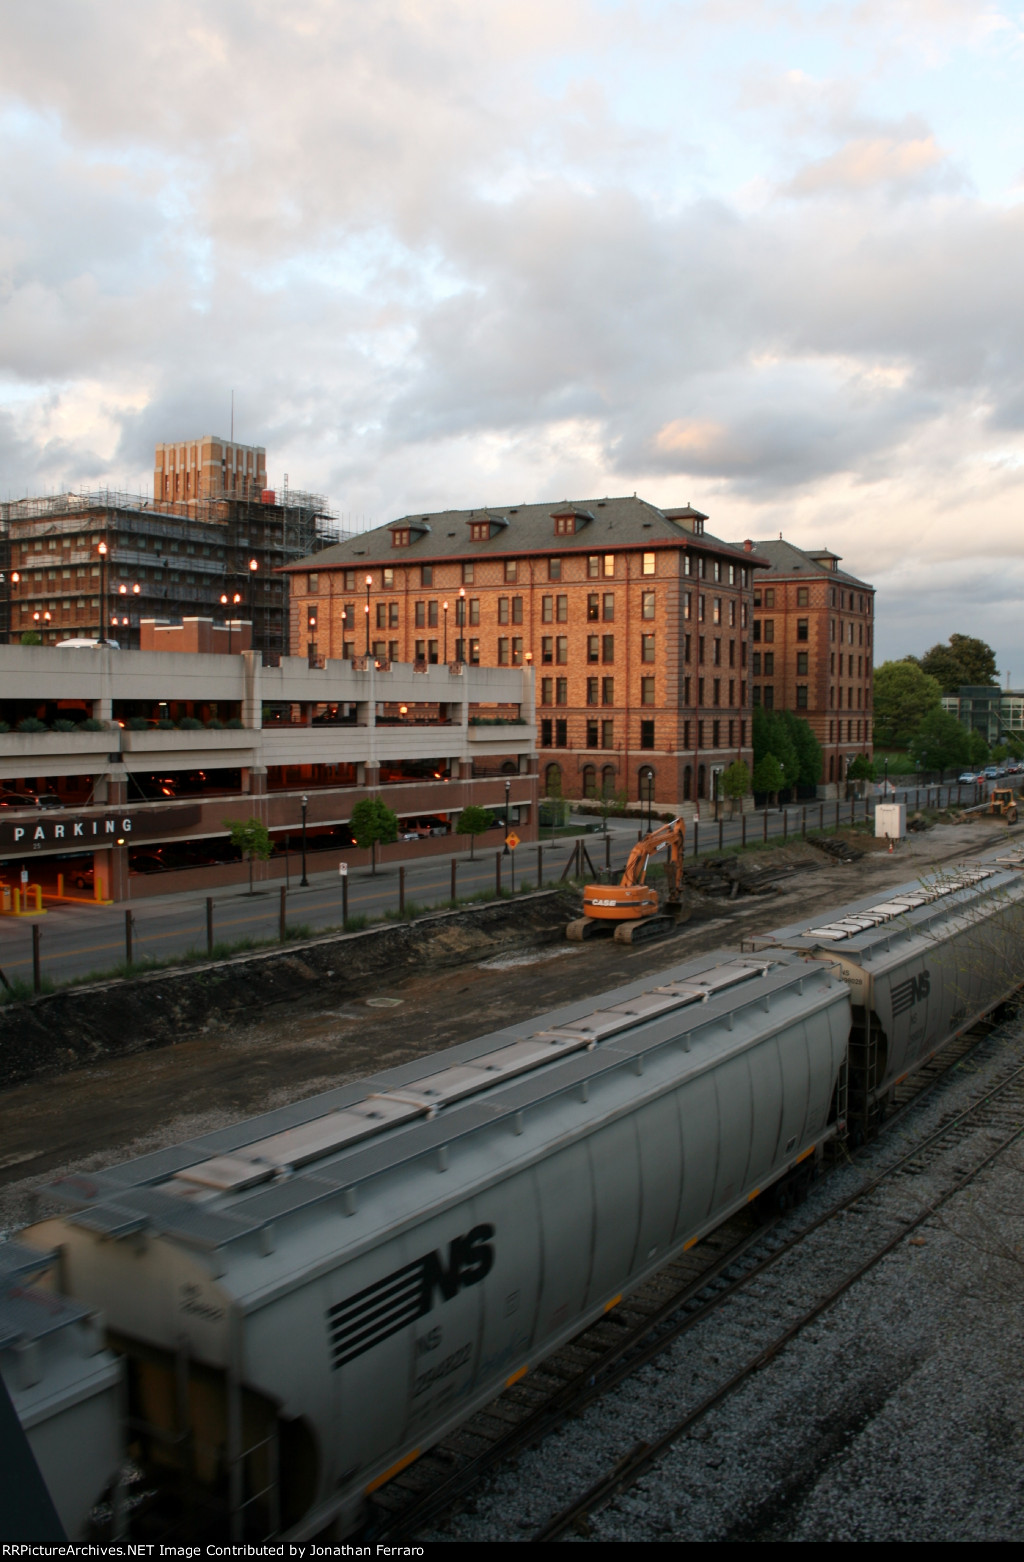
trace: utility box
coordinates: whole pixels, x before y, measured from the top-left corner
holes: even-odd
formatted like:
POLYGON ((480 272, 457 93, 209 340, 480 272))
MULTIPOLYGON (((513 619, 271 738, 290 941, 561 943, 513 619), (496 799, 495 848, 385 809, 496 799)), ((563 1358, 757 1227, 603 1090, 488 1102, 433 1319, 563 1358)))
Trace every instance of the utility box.
POLYGON ((903 839, 906 835, 906 803, 877 803, 875 810, 875 836, 893 839, 903 839))

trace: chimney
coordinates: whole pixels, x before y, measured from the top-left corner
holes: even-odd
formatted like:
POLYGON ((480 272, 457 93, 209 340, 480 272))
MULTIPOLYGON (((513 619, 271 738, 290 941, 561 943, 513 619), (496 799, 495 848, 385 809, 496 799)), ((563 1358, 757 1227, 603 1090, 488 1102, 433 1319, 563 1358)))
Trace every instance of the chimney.
POLYGON ((746 539, 743 545, 745 551, 749 552, 753 551, 754 547, 752 540, 746 539))

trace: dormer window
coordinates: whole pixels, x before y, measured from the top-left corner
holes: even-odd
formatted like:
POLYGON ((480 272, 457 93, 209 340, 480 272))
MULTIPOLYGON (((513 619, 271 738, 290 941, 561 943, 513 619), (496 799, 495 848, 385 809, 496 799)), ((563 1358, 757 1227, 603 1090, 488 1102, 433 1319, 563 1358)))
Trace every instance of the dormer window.
POLYGON ((428 520, 425 516, 422 520, 413 519, 405 520, 390 527, 393 547, 407 547, 417 541, 431 530, 428 520))
POLYGON ((489 541, 491 534, 491 525, 490 521, 475 521, 471 523, 471 541, 478 542, 489 541))
POLYGON ((555 535, 560 536, 570 536, 575 534, 576 528, 576 519, 575 515, 556 515, 554 518, 554 525, 555 535))
POLYGON ((410 529, 407 527, 397 527, 392 529, 392 547, 405 547, 409 546, 411 538, 410 529))

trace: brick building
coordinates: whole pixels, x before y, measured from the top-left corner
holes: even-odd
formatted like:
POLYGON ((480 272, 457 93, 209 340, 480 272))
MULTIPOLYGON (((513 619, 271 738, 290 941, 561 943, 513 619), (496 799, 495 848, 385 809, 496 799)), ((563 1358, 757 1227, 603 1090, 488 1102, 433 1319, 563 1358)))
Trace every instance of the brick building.
POLYGON ((824 752, 823 782, 840 784, 853 757, 871 754, 873 722, 873 587, 840 569, 840 558, 829 550, 805 551, 782 540, 742 544, 744 549, 770 566, 755 585, 750 680, 754 707, 792 710, 808 720, 824 752))
POLYGON ((157 446, 153 499, 109 490, 29 498, 0 504, 0 637, 17 641, 25 631, 37 631, 46 645, 71 637, 109 637, 125 648, 138 648, 143 617, 179 623, 190 615, 250 619, 255 648, 278 655, 287 652, 287 578, 278 573, 279 565, 314 552, 339 536, 323 497, 287 489, 278 494, 267 489, 264 451, 206 437, 197 442, 157 446))
POLYGON ((751 763, 749 670, 754 576, 770 562, 704 532, 705 515, 693 508, 659 509, 635 497, 410 515, 291 565, 291 649, 314 658, 371 654, 379 661, 534 667, 536 678, 541 786, 574 797, 625 792, 631 801, 645 799, 650 775, 656 801, 668 803, 712 796, 715 774, 738 757, 751 763))

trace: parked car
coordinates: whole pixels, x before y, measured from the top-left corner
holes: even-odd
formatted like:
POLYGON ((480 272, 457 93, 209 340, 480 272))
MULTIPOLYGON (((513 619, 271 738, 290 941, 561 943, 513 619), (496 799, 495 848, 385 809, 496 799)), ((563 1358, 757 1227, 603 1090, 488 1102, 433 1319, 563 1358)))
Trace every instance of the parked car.
POLYGON ((984 773, 984 778, 987 779, 994 780, 999 778, 1000 772, 998 767, 994 765, 985 768, 984 773))
POLYGON ((977 773, 973 771, 967 771, 958 776, 958 782, 962 784, 974 784, 980 779, 977 773))

